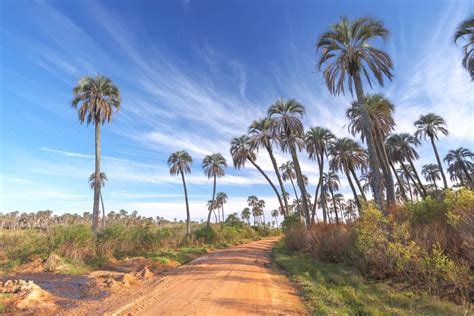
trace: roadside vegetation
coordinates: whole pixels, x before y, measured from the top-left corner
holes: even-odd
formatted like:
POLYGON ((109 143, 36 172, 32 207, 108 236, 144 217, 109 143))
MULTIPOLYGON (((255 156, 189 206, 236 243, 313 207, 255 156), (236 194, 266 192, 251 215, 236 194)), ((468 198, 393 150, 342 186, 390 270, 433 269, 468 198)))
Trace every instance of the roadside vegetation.
POLYGON ((430 295, 420 293, 408 288, 403 284, 394 284, 388 281, 374 280, 369 280, 363 277, 355 267, 346 263, 323 262, 304 252, 294 252, 289 249, 281 242, 273 251, 273 257, 277 265, 287 271, 293 281, 297 283, 303 292, 304 300, 312 314, 317 315, 453 315, 464 315, 465 308, 461 306, 437 298, 430 295))
POLYGON ((22 273, 20 265, 28 264, 35 261, 46 262, 52 258, 59 258, 60 263, 55 265, 62 267, 57 271, 49 271, 68 274, 77 274, 99 269, 123 259, 137 257, 143 257, 151 259, 164 266, 174 266, 185 263, 215 248, 222 248, 251 241, 274 234, 278 234, 279 230, 272 230, 261 227, 255 229, 243 223, 234 215, 234 220, 219 224, 213 224, 208 228, 202 224, 191 224, 191 239, 188 238, 186 224, 170 223, 160 226, 152 222, 137 222, 130 224, 118 223, 110 224, 103 229, 99 230, 95 237, 90 227, 90 222, 67 225, 53 225, 44 230, 31 228, 11 230, 0 230, 0 273, 5 274, 17 269, 22 273))

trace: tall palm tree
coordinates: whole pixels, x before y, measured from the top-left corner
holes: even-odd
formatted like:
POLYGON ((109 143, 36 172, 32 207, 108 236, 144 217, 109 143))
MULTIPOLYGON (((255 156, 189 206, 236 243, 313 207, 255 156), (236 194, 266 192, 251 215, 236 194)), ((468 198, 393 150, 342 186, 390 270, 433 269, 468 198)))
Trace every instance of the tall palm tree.
POLYGON ((331 94, 337 95, 344 92, 344 85, 347 85, 352 95, 354 86, 362 117, 362 123, 367 139, 367 143, 372 180, 371 184, 375 201, 381 212, 388 215, 383 199, 382 181, 380 171, 380 164, 376 150, 375 143, 371 132, 372 126, 366 104, 361 76, 363 75, 371 87, 373 80, 383 86, 385 77, 391 80, 393 76, 391 72, 393 65, 390 56, 381 50, 374 48, 368 41, 378 37, 384 40, 388 37, 389 33, 381 21, 366 17, 360 18, 350 21, 346 17, 342 17, 339 23, 333 25, 329 31, 322 34, 317 43, 317 48, 321 51, 322 55, 319 61, 319 68, 326 64, 323 73, 327 86, 331 94))
MULTIPOLYGON (((388 203, 391 204, 395 203, 395 195, 393 177, 390 169, 393 165, 388 158, 386 151, 383 145, 385 139, 393 130, 395 126, 395 122, 393 117, 394 105, 386 98, 380 94, 376 94, 374 95, 369 95, 365 97, 365 104, 368 110, 372 128, 371 132, 374 140, 375 148, 380 164, 384 180, 384 187, 386 190, 388 203)), ((363 120, 361 111, 358 102, 353 102, 351 107, 346 111, 346 115, 350 121, 348 125, 348 130, 355 136, 360 133, 362 141, 365 141, 366 137, 363 126, 363 120)))
MULTIPOLYGON (((416 180, 415 185, 418 189, 423 197, 427 197, 427 193, 421 181, 417 171, 414 165, 413 160, 418 159, 419 156, 415 148, 420 145, 420 141, 415 137, 407 133, 402 133, 398 134, 393 134, 387 138, 386 143, 387 148, 390 153, 390 156, 401 164, 402 168, 406 169, 403 163, 406 161, 408 162, 412 169, 413 174, 416 180)), ((411 177, 409 170, 404 171, 411 177)))
POLYGON ((468 19, 460 23, 454 35, 454 42, 457 43, 457 41, 462 39, 466 42, 463 48, 464 58, 463 56, 462 64, 469 73, 471 77, 471 80, 474 80, 474 15, 471 15, 468 19))
POLYGON ((259 200, 257 196, 253 195, 248 197, 247 202, 249 206, 251 209, 254 220, 254 226, 256 226, 256 220, 259 216, 259 200))
POLYGON ((333 172, 339 170, 344 172, 351 188, 355 200, 360 213, 362 209, 362 205, 360 201, 351 177, 351 173, 356 180, 357 176, 355 173, 354 168, 359 168, 364 165, 367 158, 367 154, 363 148, 359 146, 356 142, 348 138, 340 138, 332 142, 329 148, 329 153, 331 157, 330 163, 330 168, 333 172))
POLYGON ((225 221, 224 206, 225 203, 227 203, 228 196, 227 195, 225 192, 218 192, 216 195, 216 200, 218 204, 222 211, 222 220, 225 221))
MULTIPOLYGON (((100 174, 100 126, 107 122, 111 121, 114 110, 119 111, 121 102, 119 88, 108 78, 101 75, 97 75, 94 77, 85 77, 81 78, 73 89, 73 96, 72 107, 78 110, 78 118, 81 125, 85 120, 88 126, 91 123, 95 125, 95 178, 99 180, 100 174)), ((94 234, 97 232, 99 211, 100 187, 100 183, 96 181, 94 189, 93 218, 92 223, 92 227, 94 234)))
POLYGON ((323 174, 323 178, 325 191, 329 191, 330 192, 333 204, 335 216, 336 216, 336 223, 339 224, 339 217, 337 211, 337 204, 335 199, 334 192, 339 190, 339 182, 340 184, 339 176, 335 173, 331 171, 323 174))
POLYGON ((230 152, 233 159, 234 167, 237 169, 244 167, 246 161, 249 161, 264 177, 270 185, 274 191, 279 201, 281 207, 284 208, 285 206, 278 190, 271 180, 267 175, 256 162, 256 155, 252 147, 252 143, 249 137, 243 134, 241 137, 235 138, 231 142, 231 147, 230 152))
POLYGON ((338 193, 334 195, 334 197, 335 201, 340 212, 341 217, 341 221, 344 222, 345 220, 345 216, 344 218, 346 204, 345 203, 345 198, 343 194, 342 193, 338 193))
POLYGON ((246 221, 247 221, 247 224, 250 225, 250 218, 251 212, 249 208, 247 207, 246 207, 242 210, 241 214, 241 218, 246 221))
POLYGON ((432 182, 436 192, 438 189, 436 181, 437 180, 441 180, 440 174, 440 170, 437 164, 429 164, 423 166, 421 172, 427 181, 432 182))
MULTIPOLYGON (((212 201, 215 201, 216 185, 216 178, 224 176, 225 174, 224 168, 226 168, 227 164, 225 158, 219 153, 215 153, 210 155, 205 156, 202 163, 202 167, 205 175, 209 178, 213 177, 213 190, 212 201)), ((210 224, 211 213, 211 209, 208 214, 207 223, 208 228, 210 224)))
POLYGON ((265 148, 269 155, 273 167, 278 180, 283 198, 285 209, 285 214, 287 215, 289 211, 288 206, 288 201, 286 197, 286 193, 276 160, 273 153, 273 147, 272 143, 276 142, 275 135, 273 132, 275 122, 270 118, 265 118, 253 121, 249 128, 249 136, 251 140, 252 147, 258 150, 261 147, 265 148))
POLYGON ((301 120, 305 112, 303 105, 293 99, 286 101, 279 99, 268 109, 268 116, 273 119, 275 123, 274 128, 274 132, 278 137, 281 143, 281 147, 284 152, 288 150, 290 152, 295 169, 296 178, 301 193, 301 197, 307 226, 310 224, 310 216, 305 186, 300 165, 297 154, 297 147, 300 151, 304 146, 303 138, 304 134, 303 125, 301 120))
MULTIPOLYGON (((102 207, 102 227, 105 228, 105 210, 104 203, 101 191, 100 189, 99 196, 102 207)), ((108 179, 105 172, 100 172, 99 183, 99 187, 104 188, 105 186, 105 182, 109 180, 108 179)), ((97 175, 94 173, 92 173, 89 178, 89 185, 91 189, 94 189, 96 185, 95 176, 97 175)))
POLYGON ((294 165, 292 161, 288 161, 284 163, 279 167, 279 168, 283 181, 287 181, 290 180, 295 196, 296 200, 299 200, 295 185, 294 184, 293 179, 296 179, 296 175, 294 165))
POLYGON ((435 139, 438 140, 438 132, 439 132, 447 136, 449 133, 446 127, 445 121, 442 117, 432 113, 430 113, 425 115, 421 115, 418 120, 414 123, 417 129, 414 135, 419 139, 429 137, 432 145, 441 175, 443 180, 444 188, 447 189, 448 187, 447 181, 435 142, 435 139))
POLYGON ((279 227, 278 219, 279 213, 278 209, 275 209, 271 211, 271 215, 274 219, 275 217, 275 220, 277 228, 279 227))
POLYGON ((168 160, 168 164, 170 168, 170 175, 181 175, 184 190, 186 209, 187 220, 186 221, 186 233, 189 239, 191 235, 190 224, 190 214, 188 198, 187 189, 185 178, 185 174, 191 173, 191 169, 190 166, 193 161, 191 157, 188 152, 182 150, 171 154, 168 160))
POLYGON ((450 150, 444 159, 449 165, 453 173, 456 173, 461 180, 461 184, 463 182, 463 178, 467 179, 468 185, 471 188, 473 188, 473 181, 471 176, 474 170, 474 163, 471 162, 474 157, 474 153, 467 149, 462 147, 455 150, 450 150))
MULTIPOLYGON (((316 159, 318 164, 319 172, 319 180, 316 188, 312 210, 312 215, 311 221, 314 222, 314 217, 316 213, 317 202, 319 191, 321 187, 323 182, 324 162, 324 157, 327 156, 327 149, 329 145, 334 139, 335 137, 328 129, 320 127, 314 127, 309 129, 306 133, 305 138, 306 149, 309 155, 309 159, 316 159)), ((325 208, 323 210, 323 218, 326 223, 327 221, 327 217, 325 208)))

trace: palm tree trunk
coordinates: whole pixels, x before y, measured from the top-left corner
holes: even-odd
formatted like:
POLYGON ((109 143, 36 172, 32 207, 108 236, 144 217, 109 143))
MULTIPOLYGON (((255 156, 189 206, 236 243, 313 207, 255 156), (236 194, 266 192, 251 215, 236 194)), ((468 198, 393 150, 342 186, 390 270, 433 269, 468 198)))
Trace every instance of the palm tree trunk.
POLYGON ((284 205, 282 201, 281 197, 277 189, 271 180, 266 174, 260 167, 257 163, 248 157, 247 159, 251 162, 254 167, 260 172, 271 186, 275 193, 277 197, 281 207, 284 209, 284 205))
POLYGON ((306 224, 309 228, 310 222, 310 215, 307 200, 306 189, 304 184, 301 170, 295 147, 294 141, 290 141, 290 149, 293 162, 294 163, 297 180, 298 185, 300 189, 302 201, 306 224))
POLYGON ((98 224, 99 211, 100 189, 101 182, 99 181, 100 177, 100 122, 96 122, 95 127, 95 180, 96 178, 94 189, 93 217, 92 218, 92 229, 95 235, 97 234, 98 224))
POLYGON ((290 176, 291 187, 292 185, 293 189, 293 192, 295 192, 296 203, 299 207, 300 203, 298 197, 298 193, 296 193, 295 183, 294 185, 293 180, 290 176))
POLYGON ((337 211, 336 203, 334 195, 332 188, 330 188, 330 191, 333 203, 334 211, 336 218, 336 223, 338 226, 339 222, 339 217, 337 211))
POLYGON ((286 217, 289 213, 289 209, 288 202, 286 194, 286 192, 281 176, 280 172, 279 172, 277 163, 275 158, 274 157, 272 149, 270 144, 269 146, 265 146, 269 154, 273 167, 279 183, 283 197, 284 205, 285 206, 284 210, 284 214, 286 217))
POLYGON ((349 169, 354 179, 359 190, 364 201, 365 202, 367 202, 367 199, 361 185, 356 173, 355 172, 354 168, 351 166, 349 166, 349 169))
MULTIPOLYGON (((464 163, 462 162, 461 161, 461 166, 463 170, 463 171, 465 174, 468 181, 468 184, 471 189, 473 186, 473 182, 471 177, 464 163)), ((462 177, 461 178, 462 180, 462 177)))
MULTIPOLYGON (((406 167, 403 163, 400 163, 400 164, 406 175, 409 179, 408 182, 409 184, 409 180, 411 180, 415 188, 415 192, 421 192, 421 191, 417 184, 415 180, 410 173, 406 167)), ((411 194, 411 189, 410 192, 411 194)))
POLYGON ((440 170, 443 182, 444 188, 445 189, 449 188, 448 187, 447 181, 442 164, 437 149, 436 145, 434 141, 434 137, 430 136, 431 143, 433 148, 438 165, 440 170))
POLYGON ((358 208, 359 214, 360 217, 362 206, 359 199, 353 183, 351 179, 350 173, 347 167, 345 165, 344 167, 346 176, 350 185, 352 191, 358 208))
POLYGON ((293 181, 291 177, 289 177, 294 191, 297 204, 298 208, 299 206, 299 200, 297 192, 293 181))
POLYGON ((416 179, 418 183, 419 187, 421 190, 420 192, 423 198, 427 196, 427 194, 426 190, 423 185, 416 169, 411 158, 408 158, 409 163, 411 167, 412 168, 416 179))
POLYGON ((402 197, 405 201, 408 201, 406 194, 405 189, 401 180, 398 174, 397 173, 392 161, 389 159, 388 161, 392 170, 395 175, 400 188, 400 190, 402 197))
POLYGON ((436 179, 433 179, 433 183, 435 188, 435 191, 438 191, 437 182, 436 184, 436 179))
POLYGON ((376 144, 376 148, 379 155, 379 160, 381 163, 382 171, 385 183, 385 187, 387 196, 387 201, 390 206, 396 203, 396 199, 395 190, 393 179, 390 169, 388 165, 388 157, 385 148, 383 144, 383 138, 379 131, 375 130, 375 137, 374 137, 376 144))
POLYGON ((323 172, 324 164, 323 166, 324 160, 324 153, 322 149, 320 156, 316 154, 318 166, 319 168, 319 180, 316 189, 314 199, 314 203, 312 209, 312 215, 311 222, 314 223, 314 218, 316 213, 317 203, 318 194, 323 182, 323 172))
MULTIPOLYGON (((215 198, 216 186, 216 174, 214 174, 213 185, 213 189, 212 202, 213 202, 215 198)), ((207 228, 209 228, 210 224, 211 214, 213 210, 212 211, 212 207, 209 211, 207 222, 207 228)), ((215 212, 214 213, 215 215, 215 212)))
POLYGON ((222 203, 221 209, 222 213, 222 217, 224 223, 225 222, 224 207, 224 206, 222 203))
POLYGON ((413 202, 413 197, 410 181, 410 180, 407 176, 407 178, 406 181, 407 179, 408 188, 410 195, 410 201, 413 202))
POLYGON ((371 133, 372 129, 372 125, 369 116, 368 110, 365 103, 365 99, 359 72, 353 75, 353 76, 358 102, 359 108, 361 109, 362 119, 363 117, 362 123, 366 137, 369 156, 369 163, 372 175, 371 180, 371 185, 373 193, 374 199, 378 207, 385 216, 389 214, 387 211, 384 204, 383 197, 382 181, 380 171, 380 163, 376 152, 375 143, 371 133))
POLYGON ((105 223, 106 225, 105 218, 105 210, 104 203, 101 191, 100 193, 100 199, 102 207, 102 227, 105 228, 105 223))
POLYGON ((328 215, 327 210, 326 199, 324 191, 322 187, 321 188, 320 195, 322 196, 320 197, 323 211, 323 219, 324 223, 327 223, 328 221, 328 215))
POLYGON ((191 237, 190 224, 190 214, 188 198, 187 189, 184 174, 180 169, 180 171, 182 178, 183 185, 185 197, 186 209, 187 220, 186 221, 186 233, 189 239, 191 237))

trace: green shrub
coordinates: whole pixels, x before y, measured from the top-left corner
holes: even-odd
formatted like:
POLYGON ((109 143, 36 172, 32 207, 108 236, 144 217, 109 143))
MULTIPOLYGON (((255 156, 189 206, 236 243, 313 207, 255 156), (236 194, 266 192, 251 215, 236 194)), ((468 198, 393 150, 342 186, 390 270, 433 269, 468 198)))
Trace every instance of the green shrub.
POLYGON ((200 240, 207 243, 213 243, 217 242, 217 236, 216 232, 212 226, 206 227, 208 226, 203 225, 197 229, 195 233, 196 240, 200 240))
POLYGON ((350 225, 317 224, 308 230, 294 222, 286 231, 284 240, 287 248, 308 253, 313 257, 328 262, 342 262, 349 263, 363 274, 376 279, 389 278, 396 281, 407 282, 410 286, 442 296, 446 296, 458 302, 464 302, 474 295, 474 278, 471 270, 474 265, 474 192, 464 189, 457 192, 447 191, 437 198, 428 198, 417 203, 407 204, 392 211, 389 216, 385 216, 372 204, 367 205, 359 218, 350 225))

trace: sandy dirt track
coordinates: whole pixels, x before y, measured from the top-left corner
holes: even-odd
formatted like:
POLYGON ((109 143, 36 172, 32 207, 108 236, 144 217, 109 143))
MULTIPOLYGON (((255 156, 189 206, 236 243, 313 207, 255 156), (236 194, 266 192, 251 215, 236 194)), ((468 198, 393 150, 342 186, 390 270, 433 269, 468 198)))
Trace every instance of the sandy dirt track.
POLYGON ((113 315, 256 315, 303 315, 304 311, 300 299, 286 277, 269 268, 270 260, 270 251, 276 239, 266 239, 207 254, 188 264, 175 269, 164 276, 155 284, 139 296, 130 298, 103 310, 106 314, 113 315))

